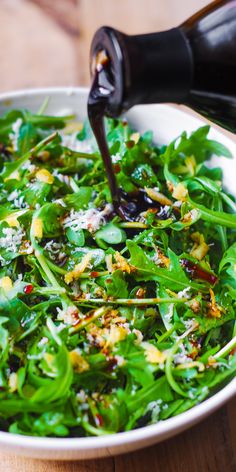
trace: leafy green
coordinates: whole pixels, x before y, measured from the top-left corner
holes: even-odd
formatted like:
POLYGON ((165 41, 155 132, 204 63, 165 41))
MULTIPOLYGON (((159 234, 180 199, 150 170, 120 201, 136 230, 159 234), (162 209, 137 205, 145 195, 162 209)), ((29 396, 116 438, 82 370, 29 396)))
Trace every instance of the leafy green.
POLYGON ((124 231, 114 224, 113 223, 109 223, 106 225, 100 230, 96 232, 96 237, 98 240, 102 240, 109 244, 119 244, 125 241, 126 237, 126 235, 124 231))
POLYGON ((32 148, 37 142, 38 138, 38 134, 36 128, 32 125, 33 124, 29 122, 27 123, 22 125, 20 128, 17 144, 20 154, 24 154, 32 148))
POLYGON ((229 158, 233 157, 232 156, 231 152, 222 144, 214 140, 211 140, 207 138, 210 129, 211 128, 207 125, 198 129, 191 134, 189 138, 187 138, 187 133, 185 132, 178 138, 171 143, 166 147, 165 151, 161 157, 164 162, 168 162, 176 160, 178 157, 189 156, 193 155, 198 163, 202 163, 213 154, 220 156, 224 156, 229 158))
POLYGON ((55 237, 61 234, 62 230, 61 226, 60 219, 63 215, 65 212, 64 207, 57 203, 46 203, 45 205, 41 206, 41 207, 37 212, 35 216, 36 217, 42 220, 43 224, 43 233, 44 237, 55 237))
POLYGON ((128 298, 128 287, 127 282, 126 282, 122 271, 121 270, 117 270, 112 274, 111 278, 110 275, 106 281, 107 285, 107 294, 115 298, 128 298))
POLYGON ((74 231, 70 228, 69 227, 66 231, 66 235, 70 243, 71 243, 75 246, 80 246, 78 247, 84 246, 85 240, 84 233, 82 229, 78 230, 79 231, 74 231))
POLYGON ((211 223, 214 223, 219 224, 226 227, 236 229, 236 215, 220 211, 216 211, 206 208, 205 206, 190 200, 190 201, 195 209, 196 208, 200 211, 202 219, 211 223))
POLYGON ((108 144, 116 170, 117 183, 127 195, 121 194, 127 209, 133 208, 131 221, 123 221, 112 208, 110 191, 100 155, 87 121, 83 126, 67 122, 76 118, 43 115, 44 104, 37 115, 25 110, 12 110, 0 118, 0 407, 0 428, 11 433, 35 436, 78 437, 116 433, 165 420, 191 408, 221 388, 235 376, 236 367, 235 354, 236 343, 235 320, 236 292, 235 199, 224 190, 222 169, 207 167, 206 162, 212 155, 231 157, 230 152, 221 144, 208 138, 209 127, 205 126, 195 131, 189 136, 185 133, 168 145, 159 147, 152 143, 152 133, 135 134, 126 122, 112 119, 106 122, 108 144), (67 146, 71 139, 73 149, 67 146))
POLYGON ((178 258, 171 249, 168 250, 168 254, 170 261, 170 265, 168 269, 164 268, 158 268, 138 245, 134 241, 127 241, 127 246, 129 250, 131 256, 130 261, 133 266, 137 269, 137 275, 135 274, 136 280, 142 280, 146 281, 150 280, 154 280, 158 281, 161 285, 166 286, 170 286, 174 290, 180 290, 189 287, 190 285, 195 286, 189 280, 181 266, 178 258))
POLYGON ((70 207, 74 208, 75 210, 79 210, 87 207, 91 199, 92 195, 92 188, 90 187, 80 187, 76 193, 71 194, 67 194, 65 198, 65 203, 70 207))

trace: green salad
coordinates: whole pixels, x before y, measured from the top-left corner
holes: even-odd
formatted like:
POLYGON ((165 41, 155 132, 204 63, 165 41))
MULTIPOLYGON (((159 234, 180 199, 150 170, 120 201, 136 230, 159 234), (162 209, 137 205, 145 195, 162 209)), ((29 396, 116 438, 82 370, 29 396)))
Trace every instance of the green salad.
POLYGON ((33 114, 26 110, 12 110, 0 118, 0 430, 35 436, 63 436, 78 437, 107 434, 126 431, 162 421, 186 411, 215 393, 236 375, 236 337, 235 318, 236 296, 236 200, 222 189, 221 160, 233 157, 221 143, 208 138, 209 126, 201 127, 189 136, 185 132, 170 144, 160 147, 154 144, 151 131, 141 135, 130 128, 126 121, 107 120, 107 138, 118 183, 129 206, 141 196, 144 203, 130 221, 123 221, 114 212, 103 164, 88 124, 77 122, 74 116, 45 116, 41 113, 33 114), (207 161, 213 153, 218 156, 219 167, 208 168, 207 161))

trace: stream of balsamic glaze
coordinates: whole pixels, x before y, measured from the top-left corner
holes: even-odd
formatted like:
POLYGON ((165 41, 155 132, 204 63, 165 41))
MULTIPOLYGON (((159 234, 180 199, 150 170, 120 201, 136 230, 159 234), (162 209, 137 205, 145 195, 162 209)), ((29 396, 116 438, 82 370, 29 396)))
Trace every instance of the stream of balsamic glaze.
POLYGON ((117 185, 109 150, 106 139, 104 118, 107 102, 109 97, 113 91, 113 87, 109 75, 109 68, 106 60, 103 56, 103 62, 98 62, 96 67, 90 92, 88 100, 88 115, 91 127, 97 142, 104 164, 107 176, 114 208, 117 212, 119 205, 119 191, 117 185))
POLYGON ((107 176, 113 204, 114 210, 123 220, 130 221, 135 221, 138 215, 143 211, 157 206, 157 203, 153 202, 144 192, 137 189, 137 192, 132 194, 126 194, 122 189, 118 188, 114 170, 106 138, 104 118, 106 114, 106 110, 109 100, 114 90, 112 75, 109 59, 103 50, 95 59, 96 63, 92 84, 88 100, 88 117, 102 157, 107 176))

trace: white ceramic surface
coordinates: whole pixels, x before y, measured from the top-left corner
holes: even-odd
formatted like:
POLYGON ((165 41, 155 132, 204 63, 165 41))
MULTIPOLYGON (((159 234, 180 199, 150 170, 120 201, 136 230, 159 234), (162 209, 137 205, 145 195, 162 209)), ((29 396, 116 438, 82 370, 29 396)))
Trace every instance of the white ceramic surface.
MULTIPOLYGON (((159 423, 132 431, 100 437, 82 438, 41 438, 16 435, 0 432, 0 449, 5 452, 37 458, 68 460, 104 457, 127 452, 159 442, 172 436, 186 429, 211 413, 232 397, 236 392, 236 378, 211 398, 180 415, 159 423)), ((176 137, 184 130, 190 132, 204 124, 204 120, 198 119, 176 108, 165 105, 137 106, 127 114, 128 121, 140 132, 151 128, 154 132, 154 138, 158 144, 164 144, 176 137)), ((27 108, 36 112, 46 97, 50 98, 47 113, 56 113, 63 109, 72 109, 78 114, 78 118, 82 120, 86 117, 87 90, 82 88, 50 88, 48 89, 25 90, 10 93, 0 94, 0 115, 8 109, 17 108, 27 108)), ((231 192, 235 194, 236 158, 236 144, 229 138, 216 129, 211 129, 211 138, 217 139, 228 147, 235 156, 233 160, 224 158, 216 157, 211 160, 212 164, 223 167, 225 179, 225 185, 231 192)))

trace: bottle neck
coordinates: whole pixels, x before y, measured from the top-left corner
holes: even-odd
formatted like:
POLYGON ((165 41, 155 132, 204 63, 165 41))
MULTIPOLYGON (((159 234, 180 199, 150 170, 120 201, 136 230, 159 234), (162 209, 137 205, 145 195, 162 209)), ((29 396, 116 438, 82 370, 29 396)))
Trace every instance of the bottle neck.
POLYGON ((105 114, 115 117, 137 104, 145 104, 167 102, 184 103, 187 98, 193 81, 193 65, 191 49, 187 38, 180 28, 174 28, 168 31, 157 33, 130 36, 108 27, 102 27, 95 35, 91 49, 91 58, 97 55, 101 50, 105 50, 110 62, 106 67, 114 91, 107 96, 107 100, 105 114))
POLYGON ((126 44, 124 58, 124 77, 126 77, 126 83, 124 84, 123 105, 123 109, 125 110, 136 104, 145 104, 167 102, 182 103, 186 101, 192 84, 193 76, 193 66, 191 50, 187 38, 179 28, 175 28, 168 31, 144 35, 128 36, 125 39, 126 44))

